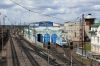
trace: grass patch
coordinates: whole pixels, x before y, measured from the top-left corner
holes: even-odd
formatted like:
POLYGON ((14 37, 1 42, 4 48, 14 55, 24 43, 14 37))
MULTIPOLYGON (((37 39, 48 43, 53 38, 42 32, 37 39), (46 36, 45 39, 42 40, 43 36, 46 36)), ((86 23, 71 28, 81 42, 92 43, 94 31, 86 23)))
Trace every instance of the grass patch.
POLYGON ((77 55, 77 58, 81 60, 80 61, 87 65, 90 65, 92 60, 92 64, 97 63, 98 63, 98 62, 89 58, 85 59, 84 57, 83 60, 81 55, 77 55))
POLYGON ((91 44, 90 43, 86 43, 86 50, 89 51, 91 50, 91 44))
POLYGON ((77 56, 81 61, 82 62, 87 65, 90 65, 91 59, 87 58, 82 58, 82 56, 80 55, 77 56))
MULTIPOLYGON (((86 48, 86 52, 87 51, 90 51, 91 49, 91 44, 89 42, 85 42, 86 48)), ((81 46, 80 49, 83 49, 82 48, 81 46)), ((84 51, 85 49, 85 48, 83 48, 84 51)))

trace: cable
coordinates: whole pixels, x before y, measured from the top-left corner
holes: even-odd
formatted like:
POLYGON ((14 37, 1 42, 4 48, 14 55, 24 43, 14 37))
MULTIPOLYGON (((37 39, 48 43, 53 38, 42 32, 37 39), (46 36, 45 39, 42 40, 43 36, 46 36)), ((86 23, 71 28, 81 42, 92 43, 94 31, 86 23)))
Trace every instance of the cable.
POLYGON ((9 19, 11 24, 12 22, 12 25, 15 20, 9 17, 4 14, 3 15, 0 11, 0 15, 6 16, 8 19, 8 21, 9 19))
POLYGON ((16 4, 25 9, 31 12, 37 13, 42 15, 54 18, 65 21, 69 21, 67 20, 66 20, 59 18, 48 15, 40 13, 40 12, 33 11, 17 3, 11 0, 9 0, 16 4))

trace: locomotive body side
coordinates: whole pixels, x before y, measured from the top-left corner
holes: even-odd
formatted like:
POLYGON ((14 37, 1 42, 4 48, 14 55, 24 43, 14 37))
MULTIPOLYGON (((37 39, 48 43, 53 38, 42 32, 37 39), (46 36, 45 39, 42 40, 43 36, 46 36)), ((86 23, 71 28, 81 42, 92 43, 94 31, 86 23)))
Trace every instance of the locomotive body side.
POLYGON ((68 42, 66 38, 67 37, 60 37, 62 38, 57 38, 56 40, 56 44, 58 44, 60 46, 68 46, 68 42))

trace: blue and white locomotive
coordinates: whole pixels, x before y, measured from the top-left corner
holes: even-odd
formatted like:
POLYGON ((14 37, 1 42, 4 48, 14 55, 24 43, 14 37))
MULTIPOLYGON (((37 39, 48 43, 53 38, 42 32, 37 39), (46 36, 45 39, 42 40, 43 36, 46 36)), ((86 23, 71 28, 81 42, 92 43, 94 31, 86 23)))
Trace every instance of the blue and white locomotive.
POLYGON ((56 44, 58 44, 60 46, 68 46, 68 41, 66 37, 60 37, 62 38, 57 38, 56 40, 56 44))

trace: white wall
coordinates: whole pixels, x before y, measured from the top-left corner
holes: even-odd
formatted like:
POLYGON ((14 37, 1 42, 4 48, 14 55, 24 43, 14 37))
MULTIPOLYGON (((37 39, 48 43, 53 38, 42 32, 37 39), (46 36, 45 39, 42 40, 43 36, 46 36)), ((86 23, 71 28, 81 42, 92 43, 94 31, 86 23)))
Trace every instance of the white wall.
POLYGON ((92 26, 91 31, 93 30, 96 31, 97 29, 97 32, 94 32, 96 33, 92 35, 91 38, 91 51, 96 53, 100 53, 100 26, 98 27, 93 27, 92 26))
POLYGON ((57 23, 53 23, 53 26, 59 26, 61 25, 57 23))

